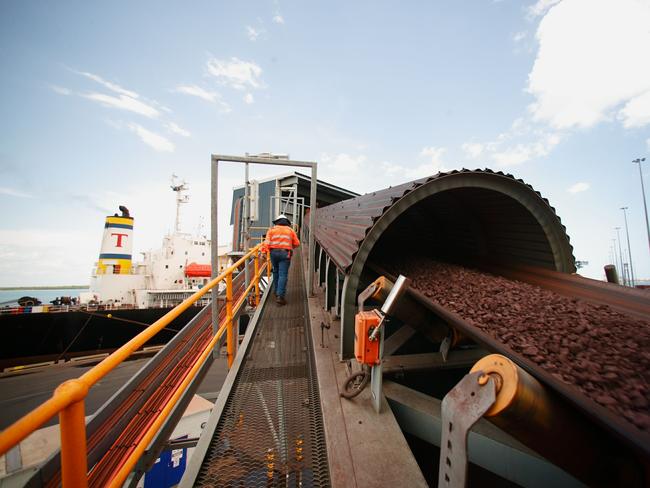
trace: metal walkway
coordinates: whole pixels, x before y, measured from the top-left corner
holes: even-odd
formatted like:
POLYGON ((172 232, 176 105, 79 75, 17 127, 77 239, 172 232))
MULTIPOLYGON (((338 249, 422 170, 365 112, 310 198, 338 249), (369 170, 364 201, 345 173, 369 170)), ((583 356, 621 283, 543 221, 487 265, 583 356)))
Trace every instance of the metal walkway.
POLYGON ((267 290, 262 305, 253 319, 241 347, 246 349, 234 365, 223 389, 224 395, 219 398, 180 486, 276 487, 301 486, 330 486, 321 408, 308 323, 307 301, 300 254, 292 259, 287 294, 287 306, 278 307, 269 296, 271 292, 267 290))

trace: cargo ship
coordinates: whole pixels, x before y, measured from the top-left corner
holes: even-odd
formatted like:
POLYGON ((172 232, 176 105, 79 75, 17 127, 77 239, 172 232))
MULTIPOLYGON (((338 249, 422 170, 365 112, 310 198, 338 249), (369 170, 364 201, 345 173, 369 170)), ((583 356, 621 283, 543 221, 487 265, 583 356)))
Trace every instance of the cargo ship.
MULTIPOLYGON (((75 357, 106 352, 116 349, 207 283, 211 274, 211 241, 204 235, 192 235, 181 231, 180 218, 180 207, 189 201, 189 185, 184 181, 178 182, 174 175, 171 187, 176 197, 176 218, 173 232, 164 236, 161 248, 143 253, 143 259, 137 262, 132 259, 134 220, 126 206, 119 206, 120 212, 105 218, 102 241, 98 260, 93 267, 88 291, 81 292, 79 296, 56 300, 54 304, 0 308, 0 326, 5 332, 0 348, 0 370, 36 363, 67 360, 75 357)), ((147 346, 164 344, 206 304, 206 299, 187 310, 149 342, 147 346)), ((225 246, 219 253, 220 269, 229 262, 225 246)))

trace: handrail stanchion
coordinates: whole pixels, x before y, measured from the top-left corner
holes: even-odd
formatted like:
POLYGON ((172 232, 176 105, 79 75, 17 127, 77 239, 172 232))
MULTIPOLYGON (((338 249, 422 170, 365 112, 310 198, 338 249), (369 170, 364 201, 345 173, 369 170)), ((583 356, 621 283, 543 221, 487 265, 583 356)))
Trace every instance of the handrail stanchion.
POLYGON ((235 347, 233 321, 233 305, 232 276, 232 272, 227 274, 226 281, 226 313, 227 349, 228 367, 230 368, 234 361, 235 347))
POLYGON ((267 276, 268 282, 270 282, 271 276, 271 268, 270 251, 267 251, 266 253, 267 267, 267 276))
POLYGON ((260 292, 259 281, 260 277, 259 268, 259 252, 255 252, 254 262, 255 284, 255 306, 258 307, 260 300, 260 292))
POLYGON ((87 487, 87 457, 84 403, 82 400, 71 404, 59 414, 60 421, 61 441, 61 457, 62 485, 65 487, 87 487))
POLYGON ((56 392, 68 397, 72 402, 59 412, 61 447, 61 464, 62 486, 67 487, 88 487, 87 472, 87 448, 84 400, 89 389, 80 379, 74 379, 66 382, 57 388, 56 392))

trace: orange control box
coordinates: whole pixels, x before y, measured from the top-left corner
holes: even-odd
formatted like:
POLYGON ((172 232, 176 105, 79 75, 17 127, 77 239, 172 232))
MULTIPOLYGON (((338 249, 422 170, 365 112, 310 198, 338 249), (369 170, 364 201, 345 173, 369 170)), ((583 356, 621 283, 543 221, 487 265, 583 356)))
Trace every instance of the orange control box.
POLYGON ((379 356, 379 340, 370 341, 369 337, 373 330, 379 325, 381 318, 375 311, 364 311, 356 314, 355 319, 355 357, 359 363, 366 364, 373 366, 380 363, 379 356))

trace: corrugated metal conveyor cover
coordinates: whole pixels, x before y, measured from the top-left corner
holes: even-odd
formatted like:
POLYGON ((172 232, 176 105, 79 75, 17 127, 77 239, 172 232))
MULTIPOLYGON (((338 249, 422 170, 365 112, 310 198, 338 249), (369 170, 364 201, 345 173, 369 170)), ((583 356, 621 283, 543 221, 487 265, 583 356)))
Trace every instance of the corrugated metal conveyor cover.
POLYGON ((566 230, 554 209, 533 187, 509 174, 488 170, 464 170, 442 173, 371 193, 318 209, 315 239, 344 274, 360 272, 371 251, 377 253, 382 246, 403 252, 425 245, 435 254, 443 258, 450 254, 538 266, 564 272, 575 272, 575 260, 566 230), (361 262, 352 267, 359 254, 361 262))

